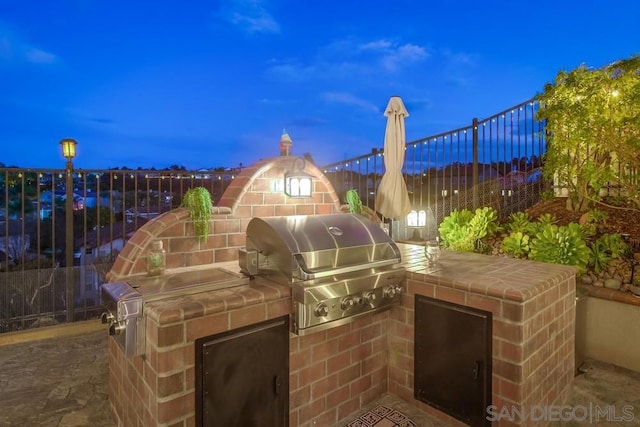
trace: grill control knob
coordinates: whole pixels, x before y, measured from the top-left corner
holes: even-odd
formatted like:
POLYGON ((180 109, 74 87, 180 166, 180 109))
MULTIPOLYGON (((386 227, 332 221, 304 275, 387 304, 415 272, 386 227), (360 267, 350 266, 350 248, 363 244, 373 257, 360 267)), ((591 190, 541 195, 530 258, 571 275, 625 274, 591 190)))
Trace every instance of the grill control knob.
POLYGON ((343 298, 341 302, 341 307, 343 310, 347 310, 353 307, 355 304, 356 303, 352 297, 348 296, 344 298, 343 298))
POLYGON ((396 296, 397 293, 396 288, 396 287, 392 285, 388 285, 390 286, 385 287, 383 294, 384 297, 390 299, 396 296))
POLYGON ((115 317, 112 313, 108 312, 104 312, 101 316, 101 323, 105 324, 109 323, 110 324, 114 322, 115 321, 115 317))
POLYGON ((329 308, 326 304, 322 302, 317 304, 315 308, 314 313, 317 317, 322 317, 327 316, 329 312, 329 308))
POLYGON ((373 291, 369 291, 365 293, 363 297, 365 302, 368 304, 373 305, 376 299, 376 295, 373 291))
POLYGON ((118 335, 126 330, 126 326, 125 322, 114 322, 110 324, 109 331, 109 335, 118 335))

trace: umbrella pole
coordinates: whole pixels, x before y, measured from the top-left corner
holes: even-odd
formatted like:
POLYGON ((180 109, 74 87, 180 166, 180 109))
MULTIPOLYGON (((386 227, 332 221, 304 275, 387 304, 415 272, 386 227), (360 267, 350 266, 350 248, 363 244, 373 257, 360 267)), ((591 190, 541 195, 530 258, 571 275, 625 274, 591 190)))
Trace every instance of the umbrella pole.
POLYGON ((383 229, 385 229, 386 230, 388 235, 393 238, 392 228, 393 224, 393 219, 391 218, 388 219, 388 222, 385 218, 383 214, 382 217, 382 223, 383 229))

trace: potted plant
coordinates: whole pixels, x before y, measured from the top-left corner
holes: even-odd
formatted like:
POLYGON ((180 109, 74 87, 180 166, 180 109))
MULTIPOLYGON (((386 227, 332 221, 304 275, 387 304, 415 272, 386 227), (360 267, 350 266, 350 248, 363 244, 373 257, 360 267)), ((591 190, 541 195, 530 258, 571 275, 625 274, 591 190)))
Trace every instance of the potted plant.
POLYGON ((163 244, 161 240, 157 240, 152 242, 150 251, 147 256, 147 263, 146 267, 148 276, 156 276, 164 274, 165 270, 166 260, 166 253, 163 248, 163 244))
POLYGON ((345 198, 349 207, 350 213, 363 214, 363 207, 362 202, 356 190, 352 189, 346 191, 345 198))
POLYGON ((195 187, 188 190, 185 194, 182 201, 182 206, 189 210, 190 220, 193 222, 195 234, 198 239, 206 241, 209 233, 209 223, 213 208, 210 194, 206 188, 202 187, 195 187))

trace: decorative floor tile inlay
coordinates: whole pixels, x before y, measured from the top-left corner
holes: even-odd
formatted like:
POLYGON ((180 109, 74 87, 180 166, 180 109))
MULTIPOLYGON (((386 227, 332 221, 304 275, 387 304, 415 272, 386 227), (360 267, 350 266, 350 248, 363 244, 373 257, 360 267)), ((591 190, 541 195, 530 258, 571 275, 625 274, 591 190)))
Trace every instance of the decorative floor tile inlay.
POLYGON ((381 405, 367 412, 348 424, 347 427, 417 427, 417 424, 401 412, 381 405))

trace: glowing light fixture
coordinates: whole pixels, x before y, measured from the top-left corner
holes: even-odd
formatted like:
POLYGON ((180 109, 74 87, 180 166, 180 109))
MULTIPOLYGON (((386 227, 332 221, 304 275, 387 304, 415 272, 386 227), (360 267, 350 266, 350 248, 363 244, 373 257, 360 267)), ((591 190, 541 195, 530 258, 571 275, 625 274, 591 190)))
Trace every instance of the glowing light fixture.
POLYGON ((69 138, 65 138, 60 141, 60 144, 62 148, 62 152, 64 157, 70 162, 76 155, 76 151, 77 141, 69 138))
POLYGON ((407 217, 407 228, 413 228, 413 234, 410 239, 416 241, 421 240, 420 229, 426 227, 426 211, 422 209, 418 211, 416 210, 411 210, 407 217))
POLYGON ((412 210, 407 216, 407 227, 426 227, 426 210, 415 211, 417 210, 412 210))
POLYGON ((285 187, 284 191, 287 196, 294 198, 310 198, 312 193, 312 177, 306 174, 302 173, 296 173, 294 174, 285 174, 285 187))

